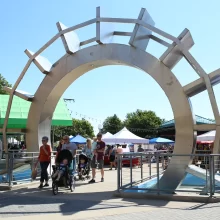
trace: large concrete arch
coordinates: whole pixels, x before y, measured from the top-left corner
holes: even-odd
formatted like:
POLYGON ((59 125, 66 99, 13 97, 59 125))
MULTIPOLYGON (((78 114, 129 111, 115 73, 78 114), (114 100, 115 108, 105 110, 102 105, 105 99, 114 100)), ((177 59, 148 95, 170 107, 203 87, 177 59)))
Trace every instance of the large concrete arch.
MULTIPOLYGON (((145 51, 125 45, 115 44, 109 44, 105 45, 98 45, 89 47, 81 50, 72 55, 67 55, 60 59, 53 67, 49 74, 46 76, 36 92, 35 96, 30 108, 27 126, 28 132, 26 136, 27 145, 29 146, 29 151, 37 151, 39 148, 40 138, 45 135, 50 136, 51 119, 55 108, 62 95, 65 91, 76 79, 92 69, 108 65, 125 65, 134 67, 142 70, 152 76, 164 91, 170 102, 174 114, 176 130, 176 134, 175 153, 182 154, 191 152, 194 144, 194 122, 191 107, 188 99, 183 90, 181 85, 173 73, 160 61, 145 51)), ((173 188, 177 186, 183 177, 185 170, 185 166, 182 164, 188 165, 191 157, 186 157, 185 159, 181 159, 180 167, 177 166, 178 158, 173 158, 169 167, 161 181, 161 186, 173 188), (170 182, 167 186, 167 179, 170 175, 174 176, 171 187, 170 182), (175 163, 175 167, 171 165, 175 163)))

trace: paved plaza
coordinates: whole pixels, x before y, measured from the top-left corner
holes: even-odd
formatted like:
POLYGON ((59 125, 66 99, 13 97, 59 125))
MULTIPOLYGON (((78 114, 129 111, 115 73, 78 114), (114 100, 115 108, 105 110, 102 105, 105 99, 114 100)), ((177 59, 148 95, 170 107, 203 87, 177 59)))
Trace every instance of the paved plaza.
MULTIPOLYGON (((202 220, 207 218, 212 219, 217 219, 219 215, 219 203, 210 204, 206 204, 183 202, 173 202, 153 200, 145 200, 114 198, 113 194, 116 189, 117 173, 116 171, 108 171, 106 168, 105 179, 104 183, 98 181, 94 184, 87 184, 87 181, 83 182, 77 182, 76 188, 74 193, 65 190, 61 191, 55 197, 52 193, 51 188, 41 190, 37 189, 38 183, 32 185, 26 188, 19 189, 8 192, 0 192, 0 218, 15 219, 38 219, 81 219, 98 219, 102 220, 115 219, 125 219, 129 220, 142 219, 153 219, 164 220, 169 218, 170 220, 193 219, 193 218, 202 220)), ((97 172, 97 181, 101 175, 97 172)), ((135 170, 138 176, 139 172, 138 169, 135 170)))

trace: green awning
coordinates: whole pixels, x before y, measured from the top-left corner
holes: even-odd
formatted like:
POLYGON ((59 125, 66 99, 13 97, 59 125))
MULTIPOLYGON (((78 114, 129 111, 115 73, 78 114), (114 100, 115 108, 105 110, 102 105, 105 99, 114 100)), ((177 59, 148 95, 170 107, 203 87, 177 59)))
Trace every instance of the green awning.
MULTIPOLYGON (((196 115, 195 114, 196 124, 215 124, 215 120, 209 119, 196 115)), ((173 118, 172 120, 165 122, 160 126, 160 128, 164 128, 173 127, 175 126, 175 121, 173 118)))
MULTIPOLYGON (((26 101, 16 96, 14 96, 11 110, 7 128, 17 128, 22 129, 26 128, 27 119, 29 110, 31 103, 31 102, 26 101)), ((72 119, 68 109, 63 99, 60 99, 60 100, 57 105, 53 115, 52 124, 54 126, 71 126, 72 124, 72 119)), ((3 126, 5 116, 7 108, 9 97, 9 95, 0 95, 0 128, 4 127, 3 126)))

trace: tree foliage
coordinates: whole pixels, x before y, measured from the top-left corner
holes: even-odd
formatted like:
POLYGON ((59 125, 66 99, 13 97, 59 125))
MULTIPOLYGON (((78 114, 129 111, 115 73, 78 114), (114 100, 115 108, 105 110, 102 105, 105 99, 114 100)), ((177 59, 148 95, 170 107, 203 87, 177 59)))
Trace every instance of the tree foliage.
POLYGON ((148 111, 136 110, 136 112, 128 113, 124 122, 125 126, 129 129, 129 127, 132 131, 132 133, 144 138, 149 138, 156 137, 157 135, 157 128, 161 125, 164 120, 160 118, 152 111, 148 111))
POLYGON ((109 132, 113 134, 117 133, 119 131, 123 128, 123 123, 120 119, 115 113, 114 115, 106 118, 103 124, 103 127, 102 132, 104 133, 109 132))
POLYGON ((51 135, 52 136, 52 140, 57 141, 58 141, 65 135, 70 135, 75 136, 79 134, 80 135, 86 138, 90 137, 91 139, 94 135, 94 132, 93 127, 90 123, 90 122, 84 119, 72 119, 73 125, 71 126, 59 126, 53 127, 51 135))
POLYGON ((84 137, 86 138, 88 137, 92 137, 90 138, 94 137, 94 132, 93 127, 90 122, 84 119, 78 120, 80 119, 73 119, 73 131, 72 135, 75 136, 79 134, 84 137))
POLYGON ((10 84, 9 83, 2 75, 1 73, 0 75, 0 94, 9 94, 7 92, 3 90, 3 88, 4 86, 11 87, 13 86, 10 84))

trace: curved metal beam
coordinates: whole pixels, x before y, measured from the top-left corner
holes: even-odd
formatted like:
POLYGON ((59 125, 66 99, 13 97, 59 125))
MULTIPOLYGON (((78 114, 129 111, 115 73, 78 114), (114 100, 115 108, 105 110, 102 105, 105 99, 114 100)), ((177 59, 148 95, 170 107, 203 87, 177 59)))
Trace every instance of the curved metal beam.
MULTIPOLYGON (((206 86, 204 81, 203 78, 200 78, 184 86, 183 88, 187 96, 190 97, 194 96, 206 90, 206 86)), ((212 86, 214 86, 220 83, 220 69, 218 69, 208 74, 208 76, 209 78, 212 86)))
MULTIPOLYGON (((50 131, 52 115, 57 103, 65 91, 74 81, 85 73, 95 68, 107 65, 126 65, 135 67, 142 70, 151 75, 164 91, 170 101, 174 114, 176 130, 176 140, 174 154, 186 154, 192 151, 194 144, 195 137, 194 134, 194 121, 191 110, 191 107, 187 97, 184 93, 181 85, 173 73, 160 61, 145 51, 125 45, 115 44, 109 44, 105 45, 98 45, 89 47, 81 50, 72 55, 68 55, 59 60, 48 75, 44 79, 36 93, 35 98, 31 105, 27 125, 28 132, 26 138, 28 149, 30 151, 34 151, 38 150, 42 135, 50 135, 50 131)), ((186 166, 190 161, 189 155, 179 162, 179 158, 172 157, 172 161, 160 182, 160 187, 168 189, 175 189, 184 176, 186 166), (167 181, 171 174, 172 176, 172 181, 167 181)))

